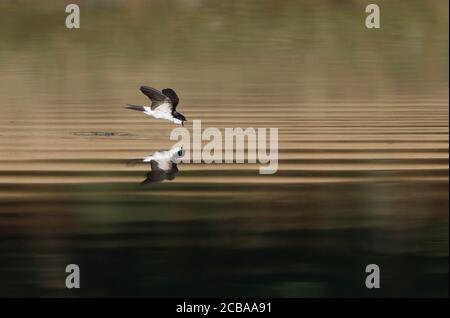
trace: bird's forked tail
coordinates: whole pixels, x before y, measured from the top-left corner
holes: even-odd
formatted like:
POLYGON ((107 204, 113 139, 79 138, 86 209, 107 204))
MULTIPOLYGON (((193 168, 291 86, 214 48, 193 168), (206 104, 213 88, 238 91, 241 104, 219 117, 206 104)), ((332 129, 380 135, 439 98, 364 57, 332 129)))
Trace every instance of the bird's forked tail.
POLYGON ((143 164, 147 162, 144 162, 142 158, 138 158, 140 159, 130 159, 126 161, 126 164, 130 166, 138 165, 139 164, 143 164))
POLYGON ((139 105, 135 105, 127 104, 127 107, 125 108, 138 111, 145 111, 145 110, 144 106, 139 105))

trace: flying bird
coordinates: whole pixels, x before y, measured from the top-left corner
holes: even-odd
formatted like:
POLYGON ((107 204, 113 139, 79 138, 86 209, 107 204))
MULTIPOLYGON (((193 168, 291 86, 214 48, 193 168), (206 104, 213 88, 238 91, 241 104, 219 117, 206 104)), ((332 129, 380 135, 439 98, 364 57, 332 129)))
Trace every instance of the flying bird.
POLYGON ((125 108, 129 109, 143 112, 145 114, 153 117, 157 119, 164 119, 183 126, 186 119, 182 114, 177 112, 176 108, 179 102, 179 98, 173 89, 169 88, 164 89, 160 91, 154 88, 146 86, 141 86, 140 89, 142 93, 148 97, 152 101, 151 106, 135 105, 126 104, 129 105, 125 108))
POLYGON ((169 150, 163 151, 157 151, 151 155, 140 159, 133 159, 129 161, 130 164, 143 163, 150 163, 151 170, 146 175, 146 179, 140 184, 149 184, 159 182, 166 180, 174 180, 178 171, 177 164, 182 156, 183 158, 185 152, 182 147, 176 147, 169 150))

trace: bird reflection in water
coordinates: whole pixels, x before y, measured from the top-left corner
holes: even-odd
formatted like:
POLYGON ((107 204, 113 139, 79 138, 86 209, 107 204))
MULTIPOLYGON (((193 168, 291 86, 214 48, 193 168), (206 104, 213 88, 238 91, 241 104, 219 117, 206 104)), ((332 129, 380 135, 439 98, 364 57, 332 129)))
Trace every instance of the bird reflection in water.
POLYGON ((146 174, 146 179, 140 183, 143 185, 151 184, 168 180, 174 180, 178 172, 177 164, 182 157, 184 156, 185 152, 182 147, 175 147, 169 150, 163 150, 154 152, 152 155, 139 159, 133 159, 129 161, 129 165, 130 164, 150 163, 151 170, 146 174))

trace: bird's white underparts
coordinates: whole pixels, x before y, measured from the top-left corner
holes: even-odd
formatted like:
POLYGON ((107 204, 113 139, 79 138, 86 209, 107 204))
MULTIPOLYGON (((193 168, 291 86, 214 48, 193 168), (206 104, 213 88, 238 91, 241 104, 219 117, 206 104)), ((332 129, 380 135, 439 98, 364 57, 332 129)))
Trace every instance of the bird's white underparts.
POLYGON ((259 174, 274 174, 278 169, 278 128, 248 128, 244 129, 240 128, 225 128, 223 134, 221 130, 215 127, 209 127, 203 130, 201 120, 193 120, 192 132, 186 128, 179 127, 172 130, 169 140, 178 141, 173 147, 182 147, 185 152, 184 156, 179 160, 183 163, 224 163, 228 164, 260 163, 259 174), (201 143, 207 141, 205 145, 201 143))
POLYGON ((168 150, 157 151, 155 152, 151 155, 143 158, 141 162, 146 162, 157 161, 162 169, 166 169, 170 168, 168 167, 170 163, 179 163, 185 152, 183 148, 184 147, 181 147, 175 146, 168 150))
POLYGON ((170 107, 171 106, 167 104, 163 104, 163 105, 154 110, 150 109, 152 108, 148 106, 144 106, 143 105, 144 109, 143 113, 156 119, 162 119, 170 121, 176 124, 182 125, 183 121, 179 119, 173 117, 170 111, 166 111, 165 109, 166 107, 170 107))

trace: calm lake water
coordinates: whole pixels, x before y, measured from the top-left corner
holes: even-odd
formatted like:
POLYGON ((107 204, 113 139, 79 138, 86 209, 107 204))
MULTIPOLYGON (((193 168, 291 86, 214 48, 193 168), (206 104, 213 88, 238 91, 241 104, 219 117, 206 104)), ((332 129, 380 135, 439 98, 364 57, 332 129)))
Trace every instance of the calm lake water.
POLYGON ((381 29, 365 29, 365 1, 77 1, 81 8, 81 29, 65 29, 65 1, 0 1, 0 296, 258 296, 293 297, 380 296, 448 296, 449 207, 448 44, 448 1, 377 1, 382 10, 381 29), (126 162, 173 146, 169 137, 174 125, 124 109, 126 103, 140 104, 147 101, 137 88, 142 84, 160 88, 173 87, 181 98, 179 110, 189 118, 187 128, 192 130, 192 120, 201 119, 203 127, 275 127, 279 129, 279 171, 274 175, 259 175, 258 164, 179 164, 176 179, 141 187, 149 166, 128 166, 126 162), (81 290, 65 289, 65 267, 72 262, 81 267, 81 290), (377 263, 381 270, 381 290, 369 290, 365 288, 366 264, 377 263))

